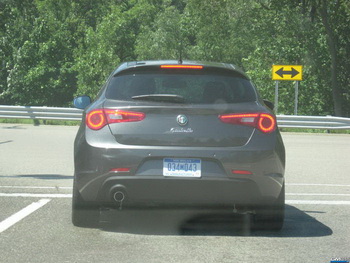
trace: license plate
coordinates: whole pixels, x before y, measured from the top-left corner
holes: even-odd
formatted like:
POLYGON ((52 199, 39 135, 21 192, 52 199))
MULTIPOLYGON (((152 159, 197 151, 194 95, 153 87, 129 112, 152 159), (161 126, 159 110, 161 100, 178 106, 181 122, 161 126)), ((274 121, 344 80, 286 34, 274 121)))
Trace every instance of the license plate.
POLYGON ((201 160, 199 159, 184 159, 166 158, 164 159, 163 160, 163 175, 165 176, 182 177, 197 177, 195 178, 201 177, 201 160))

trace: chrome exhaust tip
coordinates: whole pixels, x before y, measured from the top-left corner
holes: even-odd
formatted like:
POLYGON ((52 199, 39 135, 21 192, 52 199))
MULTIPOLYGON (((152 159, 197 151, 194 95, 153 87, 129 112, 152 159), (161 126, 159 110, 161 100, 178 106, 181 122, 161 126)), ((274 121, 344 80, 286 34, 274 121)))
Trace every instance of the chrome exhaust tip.
POLYGON ((123 192, 119 191, 118 191, 113 194, 113 198, 116 202, 121 203, 125 198, 125 194, 123 192))

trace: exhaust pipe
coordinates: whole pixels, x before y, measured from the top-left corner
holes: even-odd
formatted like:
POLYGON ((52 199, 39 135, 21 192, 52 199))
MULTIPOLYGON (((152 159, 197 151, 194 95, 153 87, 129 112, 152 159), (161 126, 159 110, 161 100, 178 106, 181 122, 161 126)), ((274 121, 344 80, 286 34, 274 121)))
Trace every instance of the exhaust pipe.
POLYGON ((125 194, 123 192, 119 191, 118 191, 114 193, 113 198, 116 202, 121 203, 125 198, 125 194))
POLYGON ((123 185, 119 184, 114 186, 110 189, 110 199, 115 202, 119 210, 123 210, 122 209, 123 204, 127 198, 127 194, 126 187, 123 185))

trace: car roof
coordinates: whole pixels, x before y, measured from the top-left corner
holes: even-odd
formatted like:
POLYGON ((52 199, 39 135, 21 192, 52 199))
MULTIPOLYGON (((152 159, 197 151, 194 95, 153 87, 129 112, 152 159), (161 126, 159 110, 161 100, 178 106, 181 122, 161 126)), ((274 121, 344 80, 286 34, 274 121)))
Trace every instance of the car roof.
POLYGON ((219 70, 227 71, 231 71, 237 73, 241 75, 245 78, 250 79, 240 68, 233 64, 214 62, 193 61, 187 60, 182 61, 172 60, 148 60, 146 61, 132 61, 123 63, 114 71, 112 75, 117 75, 122 72, 135 69, 142 68, 160 67, 162 65, 198 65, 203 66, 204 69, 219 70))

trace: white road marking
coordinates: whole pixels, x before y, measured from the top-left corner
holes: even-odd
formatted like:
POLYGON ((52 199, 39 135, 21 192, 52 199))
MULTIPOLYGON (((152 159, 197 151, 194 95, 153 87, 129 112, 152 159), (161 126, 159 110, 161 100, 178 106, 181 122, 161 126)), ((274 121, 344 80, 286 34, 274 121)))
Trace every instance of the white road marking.
POLYGON ((0 233, 1 233, 21 220, 32 213, 46 204, 50 201, 52 200, 48 199, 42 199, 37 202, 35 202, 29 205, 18 212, 9 217, 1 222, 0 223, 0 233))
POLYGON ((286 195, 293 196, 350 196, 350 194, 335 194, 319 193, 286 193, 286 195))
MULTIPOLYGON (((49 194, 31 193, 0 193, 0 197, 27 197, 46 198, 71 198, 72 196, 72 194, 49 194)), ((286 193, 286 196, 350 196, 350 194, 334 194, 314 193, 286 193)))
MULTIPOLYGON (((58 189, 56 190, 62 189, 66 189, 70 190, 74 188, 73 187, 55 186, 8 186, 10 185, 2 186, 0 184, 0 188, 15 189, 58 189)), ((320 184, 302 183, 286 183, 287 186, 321 186, 340 187, 349 187, 350 189, 350 185, 344 184, 320 184)))
POLYGON ((319 200, 286 200, 286 204, 305 204, 322 205, 350 205, 350 201, 337 201, 319 200))
POLYGON ((287 186, 324 186, 339 187, 350 187, 350 185, 336 184, 315 184, 299 183, 286 183, 287 186))
MULTIPOLYGON (((0 193, 0 197, 21 197, 50 198, 72 198, 72 194, 40 194, 20 193, 0 193)), ((350 201, 345 201, 339 200, 341 201, 331 200, 285 200, 286 204, 303 204, 324 205, 350 205, 350 201)), ((294 194, 297 195, 303 195, 301 194, 294 194)), ((306 194, 304 195, 308 195, 310 194, 306 194)), ((335 195, 337 194, 332 194, 335 195)))
POLYGON ((57 190, 62 189, 71 189, 74 187, 64 187, 48 186, 0 186, 0 188, 4 188, 17 189, 59 189, 57 190))
POLYGON ((0 197, 29 197, 46 198, 71 198, 72 196, 72 194, 39 194, 33 193, 35 194, 29 193, 0 193, 0 197))

